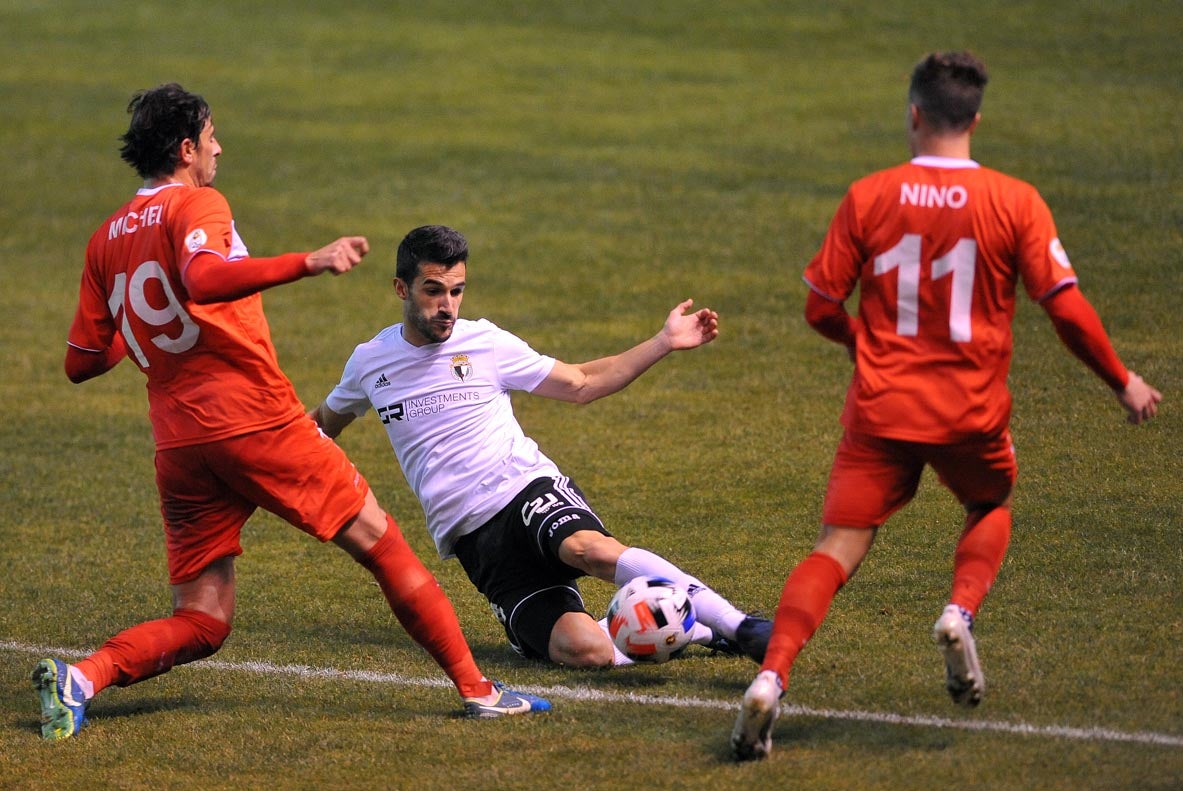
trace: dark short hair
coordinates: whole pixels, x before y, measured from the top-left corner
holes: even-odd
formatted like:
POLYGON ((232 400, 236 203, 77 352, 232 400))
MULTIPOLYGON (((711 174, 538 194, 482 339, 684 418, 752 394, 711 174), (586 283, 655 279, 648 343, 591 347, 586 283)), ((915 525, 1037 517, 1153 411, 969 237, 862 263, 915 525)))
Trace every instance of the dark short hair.
POLYGON ((209 106, 201 96, 187 92, 177 83, 168 83, 154 88, 140 91, 133 96, 127 108, 131 118, 128 130, 122 137, 121 158, 127 162, 145 179, 169 175, 175 171, 180 160, 180 145, 187 138, 199 146, 202 129, 211 115, 209 106))
POLYGON ((919 110, 929 124, 938 130, 959 131, 969 128, 979 111, 988 77, 985 66, 982 61, 968 51, 955 52, 935 52, 930 54, 913 69, 909 91, 909 99, 919 110))
POLYGON ((416 228, 407 234, 398 247, 396 262, 396 277, 409 285, 415 280, 420 264, 428 262, 441 264, 448 268, 460 262, 467 262, 469 252, 467 241, 463 235, 454 229, 440 225, 429 225, 416 228))

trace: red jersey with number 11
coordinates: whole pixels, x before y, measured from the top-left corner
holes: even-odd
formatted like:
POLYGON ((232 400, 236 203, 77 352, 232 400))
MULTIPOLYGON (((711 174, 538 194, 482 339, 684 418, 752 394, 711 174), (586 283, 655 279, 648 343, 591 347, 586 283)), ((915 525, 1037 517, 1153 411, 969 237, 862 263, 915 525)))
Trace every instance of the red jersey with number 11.
POLYGON ((1019 279, 1030 297, 1039 302, 1077 279, 1058 238, 1049 208, 1031 185, 968 160, 922 157, 871 175, 853 183, 838 209, 821 249, 805 270, 805 281, 818 295, 842 303, 859 287, 859 298, 855 369, 841 420, 848 429, 889 438, 928 443, 954 442, 994 433, 1008 425, 1012 405, 1006 381, 1012 355, 1012 331, 1016 286, 1019 279))
POLYGON ((283 424, 301 416, 304 411, 290 382, 280 369, 258 293, 234 301, 200 305, 192 302, 184 285, 183 271, 197 252, 212 252, 228 260, 245 258, 248 252, 235 231, 228 203, 214 188, 173 184, 143 190, 99 227, 88 243, 77 311, 67 340, 73 347, 99 352, 109 347, 116 332, 122 334, 130 357, 146 375, 150 418, 158 449, 210 442, 283 424))

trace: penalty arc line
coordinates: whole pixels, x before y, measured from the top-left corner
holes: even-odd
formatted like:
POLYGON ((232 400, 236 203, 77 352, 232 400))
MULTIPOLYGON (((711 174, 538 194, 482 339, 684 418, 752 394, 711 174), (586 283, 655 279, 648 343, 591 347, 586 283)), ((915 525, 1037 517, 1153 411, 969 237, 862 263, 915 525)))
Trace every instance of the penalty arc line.
MULTIPOLYGON (((1095 742, 1138 743, 1169 747, 1183 747, 1183 736, 1146 731, 1125 731, 1099 727, 1044 726, 1025 723, 985 720, 962 720, 926 715, 906 715, 887 712, 827 709, 788 704, 782 707, 782 715, 800 717, 967 731, 988 732, 1095 742)), ((388 672, 362 671, 254 661, 233 662, 207 659, 188 665, 194 669, 285 675, 309 679, 345 680, 402 686, 452 688, 451 682, 445 678, 423 678, 388 672)), ((554 685, 546 687, 514 686, 522 691, 546 697, 567 699, 580 702, 619 703, 733 711, 738 708, 738 702, 688 697, 609 692, 582 687, 554 685)), ((86 656, 89 651, 39 646, 0 640, 0 650, 45 656, 70 658, 86 656)))

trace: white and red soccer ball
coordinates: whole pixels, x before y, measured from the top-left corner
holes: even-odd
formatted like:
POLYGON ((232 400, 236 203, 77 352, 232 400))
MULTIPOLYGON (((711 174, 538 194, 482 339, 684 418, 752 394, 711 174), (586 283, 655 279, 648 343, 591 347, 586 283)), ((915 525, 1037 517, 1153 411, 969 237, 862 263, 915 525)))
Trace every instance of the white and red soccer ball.
POLYGON ((617 591, 610 603, 607 612, 608 632, 618 649, 635 662, 663 663, 688 644, 696 621, 695 611, 687 591, 664 578, 649 576, 640 576, 629 581, 617 591))

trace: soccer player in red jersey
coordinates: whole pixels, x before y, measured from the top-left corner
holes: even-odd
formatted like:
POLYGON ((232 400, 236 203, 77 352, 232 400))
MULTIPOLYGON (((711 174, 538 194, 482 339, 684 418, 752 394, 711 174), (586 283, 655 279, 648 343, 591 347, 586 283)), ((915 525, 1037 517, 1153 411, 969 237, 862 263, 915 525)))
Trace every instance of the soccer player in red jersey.
POLYGON ((65 369, 76 384, 104 373, 128 356, 146 375, 150 418, 156 445, 156 468, 174 609, 172 616, 129 627, 75 665, 47 657, 32 672, 42 707, 42 735, 49 740, 71 737, 84 725, 89 701, 108 685, 126 686, 215 653, 229 635, 235 604, 234 558, 243 552, 239 540, 243 523, 260 506, 318 539, 334 542, 373 575, 399 621, 445 670, 462 696, 466 715, 485 718, 549 709, 547 701, 506 690, 486 679, 475 663, 451 605, 435 579, 412 552, 394 520, 380 508, 366 482, 339 448, 309 418, 277 361, 259 291, 322 272, 345 273, 357 265, 370 249, 364 236, 344 236, 318 250, 265 258, 249 257, 224 197, 212 187, 221 152, 207 102, 174 83, 138 93, 128 106, 131 120, 120 154, 146 181, 135 197, 103 223, 88 242, 76 316, 69 332, 65 369))
POLYGON ((731 739, 736 759, 764 758, 771 748, 771 733, 794 659, 819 626, 837 592, 853 574, 870 549, 878 528, 913 497, 926 464, 966 508, 966 524, 955 551, 950 601, 933 630, 946 664, 946 688, 956 703, 973 707, 980 701, 985 686, 971 630, 974 617, 1003 561, 1011 531, 1011 494, 1017 470, 1009 429, 1011 399, 1006 383, 1012 352, 1012 321, 1017 283, 1046 311, 1063 343, 1113 390, 1132 424, 1153 418, 1162 395, 1121 363, 1094 309, 1083 296, 1046 204, 1031 185, 981 166, 969 157, 987 75, 984 65, 970 53, 932 53, 914 68, 909 91, 908 136, 913 160, 855 181, 839 206, 821 248, 806 269, 806 321, 822 335, 847 347, 855 365, 842 416, 844 431, 834 460, 823 505, 822 528, 812 552, 793 570, 785 583, 762 668, 746 693, 731 739), (849 316, 843 304, 859 288, 858 317, 849 316))

